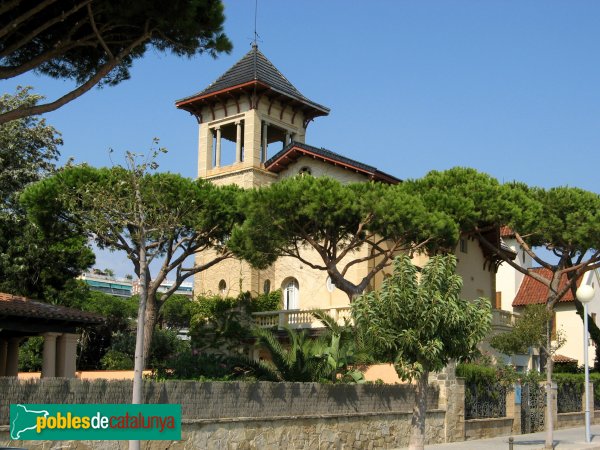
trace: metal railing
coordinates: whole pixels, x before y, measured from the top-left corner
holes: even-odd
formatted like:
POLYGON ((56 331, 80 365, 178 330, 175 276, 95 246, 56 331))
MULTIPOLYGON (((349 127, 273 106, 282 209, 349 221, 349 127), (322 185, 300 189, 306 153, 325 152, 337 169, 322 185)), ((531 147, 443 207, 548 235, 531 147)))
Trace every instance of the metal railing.
POLYGON ((465 419, 498 418, 506 416, 506 398, 507 388, 497 383, 482 384, 472 383, 465 384, 465 419))
POLYGON ((558 383, 557 395, 558 413, 581 412, 584 404, 583 401, 583 384, 579 383, 558 383))

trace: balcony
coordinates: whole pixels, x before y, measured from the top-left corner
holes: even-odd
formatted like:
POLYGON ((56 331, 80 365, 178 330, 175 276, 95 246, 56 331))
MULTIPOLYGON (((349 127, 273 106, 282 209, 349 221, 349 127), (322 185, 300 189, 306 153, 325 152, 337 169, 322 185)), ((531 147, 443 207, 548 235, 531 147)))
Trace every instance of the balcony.
MULTIPOLYGON (((252 317, 254 325, 263 328, 275 328, 282 329, 286 326, 293 328, 322 328, 323 324, 312 316, 312 310, 280 310, 278 311, 271 311, 252 313, 252 317)), ((346 318, 350 321, 351 315, 349 306, 322 309, 329 314, 338 324, 343 325, 346 318)))
POLYGON ((511 330, 515 322, 516 315, 511 312, 497 309, 492 309, 492 321, 491 323, 492 331, 501 332, 507 332, 511 330))
MULTIPOLYGON (((292 328, 322 328, 323 326, 321 322, 313 317, 311 310, 280 310, 278 311, 271 311, 252 313, 253 324, 261 328, 274 328, 283 329, 286 325, 292 328)), ((510 312, 502 310, 494 309, 492 312, 492 330, 500 332, 510 331, 515 321, 516 315, 510 312)), ((351 312, 349 306, 345 306, 326 309, 322 310, 329 314, 338 324, 342 325, 346 319, 351 320, 351 312)))

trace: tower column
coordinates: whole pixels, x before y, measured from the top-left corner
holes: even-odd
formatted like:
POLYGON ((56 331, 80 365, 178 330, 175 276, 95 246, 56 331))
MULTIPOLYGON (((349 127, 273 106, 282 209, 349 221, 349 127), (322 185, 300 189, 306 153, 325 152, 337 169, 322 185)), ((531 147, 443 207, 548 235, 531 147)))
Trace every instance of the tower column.
POLYGON ((242 123, 243 122, 240 121, 236 122, 236 162, 239 163, 242 161, 242 123))
POLYGON ((268 123, 265 121, 263 121, 262 143, 261 162, 265 162, 267 158, 268 135, 268 123))
POLYGON ((220 167, 221 163, 221 128, 217 126, 216 131, 216 156, 215 167, 220 167))

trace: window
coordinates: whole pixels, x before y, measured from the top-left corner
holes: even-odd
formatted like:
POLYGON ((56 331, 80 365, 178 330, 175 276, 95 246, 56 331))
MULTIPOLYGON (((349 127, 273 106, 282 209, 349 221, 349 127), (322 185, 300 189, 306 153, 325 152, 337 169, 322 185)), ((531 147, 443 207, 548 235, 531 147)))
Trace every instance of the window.
POLYGON ((269 294, 270 292, 271 283, 270 280, 265 280, 263 284, 263 291, 265 294, 269 294))
POLYGON ((225 281, 225 280, 221 279, 218 285, 218 289, 220 294, 225 295, 226 293, 227 285, 225 281))
POLYGON ((502 292, 498 291, 496 293, 495 299, 495 303, 494 308, 497 309, 502 309, 502 292))
POLYGON ((285 280, 282 286, 283 290, 284 309, 299 309, 299 288, 298 281, 294 278, 290 278, 285 280))
POLYGON ((298 173, 299 176, 312 175, 312 172, 310 168, 311 167, 305 166, 301 168, 298 173))
POLYGON ((334 283, 332 281, 330 276, 327 277, 326 285, 327 289, 329 292, 333 292, 334 291, 336 287, 334 283))

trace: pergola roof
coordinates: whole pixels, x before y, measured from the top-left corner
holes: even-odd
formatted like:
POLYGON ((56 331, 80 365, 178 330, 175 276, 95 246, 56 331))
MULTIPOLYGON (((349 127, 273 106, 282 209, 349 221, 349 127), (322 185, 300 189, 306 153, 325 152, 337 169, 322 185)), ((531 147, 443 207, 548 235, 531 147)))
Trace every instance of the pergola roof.
POLYGON ((0 331, 13 331, 25 334, 30 331, 34 334, 46 331, 69 331, 81 326, 100 324, 105 321, 101 315, 72 308, 40 302, 24 297, 4 293, 0 293, 0 331))

